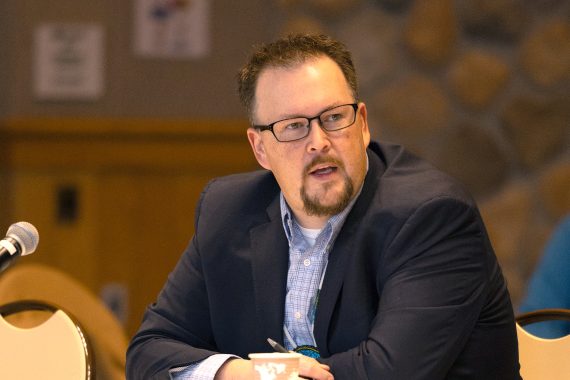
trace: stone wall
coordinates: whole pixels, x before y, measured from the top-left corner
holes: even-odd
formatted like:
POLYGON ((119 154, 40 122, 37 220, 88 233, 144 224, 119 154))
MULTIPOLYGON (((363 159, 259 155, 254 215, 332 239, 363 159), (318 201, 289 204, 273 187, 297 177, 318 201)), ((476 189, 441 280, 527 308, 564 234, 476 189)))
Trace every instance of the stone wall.
POLYGON ((554 226, 570 209, 570 1, 559 0, 275 0, 280 34, 303 31, 317 31, 330 34, 344 41, 352 51, 359 75, 361 100, 367 103, 373 136, 377 139, 401 142, 465 183, 477 199, 516 305, 524 294, 524 287, 554 226))

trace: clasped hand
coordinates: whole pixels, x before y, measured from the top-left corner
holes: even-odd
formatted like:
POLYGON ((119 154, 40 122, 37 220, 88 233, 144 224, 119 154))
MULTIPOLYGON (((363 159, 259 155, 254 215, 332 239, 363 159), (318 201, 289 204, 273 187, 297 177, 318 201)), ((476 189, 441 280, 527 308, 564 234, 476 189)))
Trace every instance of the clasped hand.
MULTIPOLYGON (((222 365, 215 376, 215 380, 250 380, 254 378, 254 370, 252 362, 250 360, 240 359, 230 359, 222 365)), ((299 371, 299 375, 303 378, 318 380, 334 380, 334 378, 330 371, 330 367, 328 365, 322 364, 312 358, 304 356, 300 357, 299 371)))

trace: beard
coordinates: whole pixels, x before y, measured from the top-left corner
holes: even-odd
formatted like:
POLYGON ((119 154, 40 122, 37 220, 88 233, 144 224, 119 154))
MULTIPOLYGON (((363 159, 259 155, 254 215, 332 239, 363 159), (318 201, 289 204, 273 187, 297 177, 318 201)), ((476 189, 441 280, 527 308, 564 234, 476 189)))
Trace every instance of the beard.
MULTIPOLYGON (((310 164, 306 166, 304 173, 304 181, 300 191, 301 198, 303 202, 305 212, 311 216, 332 216, 341 212, 347 207, 351 200, 354 190, 354 186, 351 179, 347 174, 343 164, 336 158, 319 156, 314 159, 310 164), (331 204, 323 204, 321 200, 323 198, 316 195, 309 195, 305 186, 306 180, 312 167, 323 163, 333 163, 341 173, 343 178, 342 190, 336 200, 331 204)), ((325 194, 335 185, 333 184, 325 183, 323 186, 323 190, 325 194)))

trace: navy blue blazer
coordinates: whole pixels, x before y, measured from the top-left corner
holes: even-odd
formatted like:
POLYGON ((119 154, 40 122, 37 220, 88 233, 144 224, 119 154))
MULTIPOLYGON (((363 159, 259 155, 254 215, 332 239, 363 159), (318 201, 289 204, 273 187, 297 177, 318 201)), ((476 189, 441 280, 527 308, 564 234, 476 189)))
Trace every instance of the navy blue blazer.
MULTIPOLYGON (((515 324, 507 287, 478 211, 471 197, 452 179, 398 146, 373 143, 368 148, 369 168, 362 190, 331 251, 317 310, 314 333, 322 357, 320 361, 329 365, 336 380, 378 379, 405 380, 471 379, 500 380, 520 379, 515 324)), ((168 378, 168 370, 204 359, 215 353, 231 353, 247 358, 248 353, 272 351, 265 339, 269 337, 282 342, 288 259, 288 245, 280 217, 279 187, 270 171, 258 171, 215 179, 206 187, 197 206, 195 234, 157 299, 146 311, 140 329, 132 340, 127 353, 127 377, 131 379, 168 378)))

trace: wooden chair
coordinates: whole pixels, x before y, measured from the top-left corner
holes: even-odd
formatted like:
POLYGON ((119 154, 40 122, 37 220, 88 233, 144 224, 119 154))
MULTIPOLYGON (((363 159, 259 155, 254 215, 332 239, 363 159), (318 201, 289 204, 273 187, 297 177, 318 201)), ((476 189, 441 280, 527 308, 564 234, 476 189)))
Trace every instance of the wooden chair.
POLYGON ((0 306, 0 356, 2 360, 0 367, 0 379, 6 379, 87 380, 94 379, 93 367, 93 359, 90 346, 83 330, 74 318, 57 306, 38 301, 19 301, 0 306), (42 311, 48 315, 46 320, 38 325, 27 328, 18 327, 8 322, 6 318, 21 313, 26 313, 33 311, 42 311))
POLYGON ((556 320, 563 320, 570 321, 570 310, 564 309, 544 309, 522 314, 516 317, 517 326, 516 327, 519 345, 519 359, 521 366, 521 374, 524 380, 566 380, 570 379, 570 362, 569 358, 570 350, 570 335, 554 339, 546 339, 538 337, 526 331, 523 327, 532 323, 556 320))
MULTIPOLYGON (((59 306, 74 316, 84 329, 93 349, 93 355, 95 359, 94 370, 97 374, 97 380, 125 380, 125 357, 128 344, 128 339, 122 326, 116 317, 112 314, 98 297, 79 281, 68 274, 60 270, 47 265, 34 263, 30 264, 20 263, 7 269, 0 277, 0 305, 21 300, 32 299, 59 306)), ((23 326, 24 319, 29 320, 37 325, 42 320, 47 319, 36 311, 13 315, 11 322, 23 326)), ((0 367, 4 360, 0 359, 0 367)))

